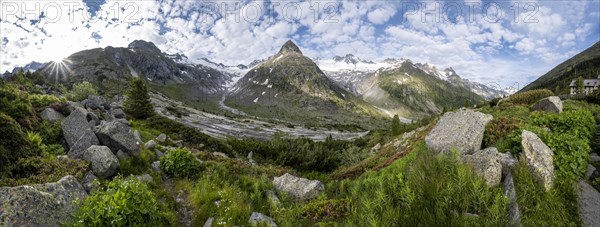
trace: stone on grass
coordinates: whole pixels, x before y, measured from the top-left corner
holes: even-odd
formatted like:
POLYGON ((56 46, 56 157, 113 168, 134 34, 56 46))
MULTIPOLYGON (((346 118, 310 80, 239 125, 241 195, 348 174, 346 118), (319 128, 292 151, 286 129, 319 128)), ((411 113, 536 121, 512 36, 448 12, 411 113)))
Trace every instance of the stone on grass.
POLYGON ((75 177, 69 175, 54 183, 30 185, 25 185, 14 187, 4 187, 0 188, 0 226, 60 226, 65 223, 71 221, 73 215, 79 206, 75 203, 76 200, 83 201, 88 195, 82 186, 75 177))
POLYGON ((264 226, 266 225, 271 227, 275 227, 277 226, 273 219, 261 213, 256 212, 252 212, 251 216, 249 220, 249 224, 252 226, 264 226))
POLYGON ((82 159, 83 153, 88 148, 93 145, 98 145, 99 141, 98 139, 90 127, 86 118, 87 113, 84 109, 77 108, 71 112, 71 113, 61 124, 61 129, 62 127, 64 137, 69 147, 69 151, 68 153, 69 157, 76 159, 82 159))
POLYGON ((108 146, 111 150, 116 151, 121 150, 126 153, 132 156, 138 156, 140 149, 141 141, 137 139, 134 133, 130 126, 119 121, 115 121, 109 122, 103 121, 100 125, 96 127, 96 133, 100 141, 103 145, 108 146))
POLYGON ((520 217, 520 213, 519 206, 517 202, 517 197, 516 190, 513 177, 511 172, 509 172, 507 176, 506 176, 503 184, 504 190, 504 195, 508 198, 509 206, 509 222, 507 226, 521 226, 520 217))
POLYGON ((155 148, 157 144, 154 140, 151 140, 147 142, 144 145, 144 147, 147 149, 153 149, 155 148))
POLYGON ((52 122, 57 121, 61 121, 66 118, 65 117, 65 116, 59 112, 51 108, 45 108, 40 114, 41 119, 50 121, 52 122))
POLYGON ((492 187, 499 185, 501 181, 502 175, 502 165, 500 161, 497 149, 492 147, 476 152, 471 155, 464 155, 463 159, 465 163, 472 166, 476 174, 484 179, 485 183, 492 187))
POLYGON ((452 151, 452 149, 456 149, 459 155, 466 154, 470 154, 481 149, 482 142, 486 125, 494 118, 491 115, 485 114, 467 109, 462 109, 455 112, 449 112, 445 114, 427 136, 425 140, 428 147, 429 148, 439 153, 452 151))
POLYGON ((87 149, 84 154, 84 159, 90 163, 92 171, 99 177, 105 179, 111 177, 115 175, 119 168, 119 161, 117 158, 109 148, 105 146, 98 146, 94 145, 87 149))
POLYGON ((523 150, 522 155, 525 160, 525 162, 533 176, 543 185, 546 190, 550 190, 553 186, 554 171, 553 156, 553 152, 535 133, 524 130, 522 133, 522 144, 523 150))
POLYGON ((156 137, 156 141, 160 143, 165 143, 167 141, 167 137, 166 134, 160 134, 160 135, 156 137))
POLYGON ((542 99, 535 104, 532 108, 533 111, 550 112, 557 113, 561 113, 563 110, 563 104, 560 98, 556 96, 553 96, 542 99))
POLYGON ((286 172, 283 176, 274 178, 273 183, 276 190, 280 193, 284 193, 289 196, 296 200, 309 200, 314 198, 324 191, 324 185, 320 181, 316 180, 310 180, 294 176, 286 172))

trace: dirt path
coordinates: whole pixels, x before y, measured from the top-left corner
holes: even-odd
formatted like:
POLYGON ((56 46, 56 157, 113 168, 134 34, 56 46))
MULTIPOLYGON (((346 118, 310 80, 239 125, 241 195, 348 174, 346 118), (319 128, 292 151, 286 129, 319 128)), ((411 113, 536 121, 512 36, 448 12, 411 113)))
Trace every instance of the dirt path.
POLYGON ((172 195, 176 202, 177 206, 178 226, 191 226, 194 215, 193 209, 189 203, 188 194, 183 190, 177 190, 172 179, 166 178, 164 181, 164 186, 172 195))

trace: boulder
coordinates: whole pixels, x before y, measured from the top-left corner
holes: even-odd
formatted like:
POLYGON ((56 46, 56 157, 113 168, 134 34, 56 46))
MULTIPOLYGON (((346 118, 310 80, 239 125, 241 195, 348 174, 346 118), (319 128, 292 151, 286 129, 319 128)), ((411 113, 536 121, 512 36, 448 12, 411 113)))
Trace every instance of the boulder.
POLYGON ((594 179, 590 179, 596 171, 596 167, 592 166, 594 165, 588 164, 587 169, 585 174, 585 178, 588 179, 592 180, 594 179))
POLYGON ((140 181, 145 183, 149 183, 153 182, 153 177, 151 175, 147 174, 142 174, 144 175, 136 175, 133 177, 140 181))
POLYGON ((115 118, 120 119, 124 119, 126 118, 126 114, 125 113, 122 109, 118 108, 119 109, 113 109, 112 108, 111 113, 115 118))
POLYGON ((270 203, 271 206, 276 208, 281 206, 281 203, 279 199, 275 193, 276 192, 270 191, 272 190, 267 190, 266 192, 265 190, 265 195, 270 203))
POLYGON ((74 202, 77 200, 82 201, 87 197, 87 193, 75 177, 68 175, 57 182, 44 184, 30 185, 25 185, 11 188, 7 187, 0 188, 0 226, 61 226, 63 223, 71 221, 72 216, 79 206, 74 202))
POLYGON ((61 121, 66 118, 65 117, 65 116, 59 112, 51 108, 46 108, 40 113, 40 117, 41 119, 53 122, 56 121, 61 121))
POLYGON ((68 153, 69 157, 76 159, 82 159, 83 153, 88 148, 93 145, 98 145, 99 141, 98 139, 88 124, 86 117, 86 111, 77 107, 61 124, 61 129, 62 127, 64 137, 69 147, 69 151, 68 153))
POLYGON ((561 113, 563 110, 563 104, 560 98, 556 96, 553 96, 542 99, 535 104, 532 108, 533 111, 550 112, 557 113, 561 113))
POLYGON ((75 109, 79 108, 84 109, 84 106, 78 102, 67 101, 67 105, 62 113, 65 115, 70 115, 75 109))
POLYGON ((502 175, 502 167, 497 149, 492 147, 476 152, 471 155, 467 155, 463 156, 463 161, 467 164, 472 166, 476 174, 482 177, 489 186, 492 187, 499 185, 501 181, 502 175))
POLYGON ((103 121, 100 125, 96 127, 96 134, 102 144, 108 146, 112 151, 116 151, 121 150, 127 154, 135 156, 139 154, 140 147, 141 141, 137 139, 131 127, 119 121, 115 121, 109 122, 103 121))
POLYGON ((285 193, 289 196, 296 200, 308 200, 317 197, 320 193, 324 191, 324 185, 320 181, 316 180, 309 180, 304 178, 300 178, 287 173, 282 176, 274 178, 273 183, 276 190, 280 193, 285 193))
POLYGON ((261 213, 256 212, 252 212, 251 216, 249 220, 249 224, 252 226, 266 226, 275 227, 277 226, 273 219, 261 213))
POLYGON ((578 182, 577 186, 578 202, 578 208, 580 216, 584 226, 600 226, 600 193, 593 187, 583 180, 578 182))
POLYGON ((167 141, 167 137, 166 134, 159 134, 161 135, 157 136, 155 140, 160 143, 165 143, 167 141))
POLYGON ((521 155, 525 160, 525 162, 529 169, 532 173, 535 178, 543 185, 546 190, 550 190, 553 185, 554 172, 553 157, 553 151, 535 134, 531 132, 524 130, 522 133, 522 143, 523 151, 521 155))
POLYGON ((481 149, 482 142, 484 134, 485 126, 494 118, 490 115, 489 115, 467 109, 462 109, 455 112, 449 112, 443 115, 443 116, 432 130, 427 136, 425 141, 429 148, 437 152, 448 152, 455 148, 460 154, 470 154, 481 149))
POLYGON ((119 168, 119 161, 117 158, 109 148, 105 146, 96 146, 94 145, 87 149, 84 154, 84 159, 90 163, 92 171, 99 177, 104 179, 115 175, 119 168))
POLYGON ((105 97, 99 96, 89 95, 87 100, 85 103, 85 108, 89 108, 94 110, 103 109, 110 109, 110 105, 108 104, 104 98, 105 97))
POLYGON ((509 174, 508 173, 512 172, 517 164, 518 161, 514 158, 510 152, 505 152, 507 153, 500 153, 498 154, 502 168, 502 176, 506 176, 509 174))
POLYGON ((153 149, 155 148, 157 144, 154 140, 151 140, 147 142, 144 145, 144 147, 147 149, 153 149))
POLYGON ((505 178, 503 185, 505 197, 509 198, 508 199, 509 204, 509 222, 507 226, 521 226, 520 217, 520 213, 519 206, 517 202, 517 197, 516 190, 513 178, 512 173, 509 172, 507 176, 505 178))
POLYGON ((591 153, 590 156, 590 162, 594 163, 595 162, 600 162, 600 157, 599 155, 595 153, 591 153))
POLYGON ((93 182, 98 179, 91 171, 88 171, 84 176, 81 183, 86 192, 89 194, 97 189, 99 185, 97 185, 93 182))

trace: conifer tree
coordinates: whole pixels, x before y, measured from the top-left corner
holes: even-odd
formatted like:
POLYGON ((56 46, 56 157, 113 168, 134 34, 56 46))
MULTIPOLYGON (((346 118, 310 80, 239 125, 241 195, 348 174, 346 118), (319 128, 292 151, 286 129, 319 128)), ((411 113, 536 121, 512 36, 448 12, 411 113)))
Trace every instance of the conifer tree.
POLYGON ((395 114, 392 120, 392 135, 394 135, 395 136, 400 134, 400 123, 399 116, 395 114))
POLYGON ((143 80, 139 78, 136 78, 129 83, 131 87, 127 93, 127 97, 124 104, 124 111, 132 117, 136 119, 145 119, 154 115, 154 111, 147 88, 143 80))

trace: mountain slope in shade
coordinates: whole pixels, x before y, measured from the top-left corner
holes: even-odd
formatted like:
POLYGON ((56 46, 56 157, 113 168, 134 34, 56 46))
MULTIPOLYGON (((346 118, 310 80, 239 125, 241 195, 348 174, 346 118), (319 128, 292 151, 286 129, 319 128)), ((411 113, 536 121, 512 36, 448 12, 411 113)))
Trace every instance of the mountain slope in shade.
POLYGON ((585 79, 597 78, 600 74, 600 41, 589 48, 557 66, 542 76, 519 91, 522 92, 537 89, 549 89, 554 91, 559 94, 568 94, 571 81, 581 76, 585 79))
POLYGON ((211 102, 215 103, 227 89, 227 84, 232 83, 232 79, 236 77, 235 73, 201 64, 191 64, 183 62, 185 55, 169 55, 164 53, 151 42, 137 40, 125 47, 113 47, 99 48, 81 51, 73 54, 59 63, 51 62, 39 70, 49 81, 70 84, 83 81, 88 81, 94 84, 98 89, 109 97, 129 87, 127 81, 134 77, 143 77, 153 89, 160 91, 173 98, 186 102, 211 102))
POLYGON ((301 51, 292 41, 288 41, 277 54, 252 69, 235 84, 225 101, 227 105, 241 110, 252 115, 296 121, 303 121, 328 124, 347 124, 366 125, 364 119, 368 119, 373 116, 382 117, 382 113, 339 86, 328 78, 312 60, 304 56, 301 51))

